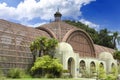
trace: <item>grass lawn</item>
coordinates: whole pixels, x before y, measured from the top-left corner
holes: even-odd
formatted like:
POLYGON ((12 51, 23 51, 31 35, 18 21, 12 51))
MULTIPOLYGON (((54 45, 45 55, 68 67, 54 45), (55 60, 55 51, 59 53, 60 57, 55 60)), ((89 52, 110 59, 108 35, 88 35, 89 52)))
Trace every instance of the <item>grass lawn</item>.
MULTIPOLYGON (((78 80, 78 79, 46 79, 46 78, 43 78, 41 79, 41 78, 24 78, 24 79, 5 79, 5 80, 78 80)), ((80 79, 79 79, 80 80, 80 79)))
POLYGON ((64 79, 60 78, 54 78, 50 79, 42 78, 26 78, 22 79, 4 79, 7 80, 96 80, 94 79, 85 79, 81 78, 77 79, 71 78, 64 79))

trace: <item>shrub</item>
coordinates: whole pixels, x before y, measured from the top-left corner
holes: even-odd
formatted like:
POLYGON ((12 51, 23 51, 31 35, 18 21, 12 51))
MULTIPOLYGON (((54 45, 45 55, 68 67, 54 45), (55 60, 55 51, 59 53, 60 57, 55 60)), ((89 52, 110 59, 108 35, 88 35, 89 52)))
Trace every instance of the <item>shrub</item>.
POLYGON ((108 76, 107 74, 107 78, 104 80, 116 80, 116 78, 113 74, 109 74, 108 76))
POLYGON ((49 73, 47 74, 45 74, 45 78, 54 78, 54 75, 49 73))
POLYGON ((58 59, 51 58, 50 56, 46 55, 47 56, 39 57, 38 57, 34 64, 34 65, 31 69, 32 74, 33 76, 40 75, 37 77, 42 77, 40 76, 45 77, 46 75, 47 73, 47 75, 50 74, 54 75, 54 77, 60 77, 62 72, 62 63, 61 65, 58 59))
POLYGON ((113 66, 110 73, 112 74, 107 75, 107 76, 106 80, 116 80, 118 75, 118 70, 116 66, 113 66))
POLYGON ((12 78, 22 78, 26 76, 25 72, 21 69, 17 68, 13 68, 9 70, 7 74, 7 77, 12 78))
POLYGON ((62 73, 62 78, 70 78, 70 75, 69 70, 63 70, 62 73))
POLYGON ((69 73, 69 70, 63 70, 63 73, 69 73))
POLYGON ((3 75, 3 73, 1 69, 0 71, 0 77, 4 76, 3 75))
POLYGON ((99 79, 106 79, 106 73, 103 67, 99 67, 98 76, 99 79))
POLYGON ((1 69, 0 71, 0 80, 5 80, 5 77, 1 69))

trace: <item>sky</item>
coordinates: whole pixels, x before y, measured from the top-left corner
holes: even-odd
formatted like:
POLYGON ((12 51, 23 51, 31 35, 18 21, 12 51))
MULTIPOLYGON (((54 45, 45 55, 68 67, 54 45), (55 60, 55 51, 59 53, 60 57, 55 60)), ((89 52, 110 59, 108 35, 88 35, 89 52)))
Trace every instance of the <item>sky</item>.
MULTIPOLYGON (((79 21, 97 30, 98 30, 106 28, 111 31, 116 31, 120 32, 120 0, 0 0, 0 19, 4 19, 13 22, 18 23, 32 27, 36 27, 41 25, 44 24, 49 23, 51 20, 54 21, 54 14, 57 10, 59 7, 59 10, 62 14, 62 20, 67 19, 79 21)), ((120 49, 120 46, 117 47, 120 49)))

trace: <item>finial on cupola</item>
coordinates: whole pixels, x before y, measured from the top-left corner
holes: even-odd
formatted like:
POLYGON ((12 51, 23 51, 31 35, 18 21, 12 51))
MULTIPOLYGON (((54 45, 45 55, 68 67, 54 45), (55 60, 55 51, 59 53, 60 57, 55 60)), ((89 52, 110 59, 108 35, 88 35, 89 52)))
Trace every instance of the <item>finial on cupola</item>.
POLYGON ((61 16, 63 15, 59 12, 59 8, 58 8, 56 13, 54 14, 55 20, 56 21, 61 21, 61 16))

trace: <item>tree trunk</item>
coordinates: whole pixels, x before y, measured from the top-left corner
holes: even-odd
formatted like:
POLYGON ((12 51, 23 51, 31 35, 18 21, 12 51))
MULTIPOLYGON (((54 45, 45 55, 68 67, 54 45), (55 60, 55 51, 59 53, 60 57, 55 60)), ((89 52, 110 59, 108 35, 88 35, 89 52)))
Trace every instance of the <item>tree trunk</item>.
POLYGON ((34 56, 33 54, 33 64, 35 62, 36 58, 35 54, 34 56))

